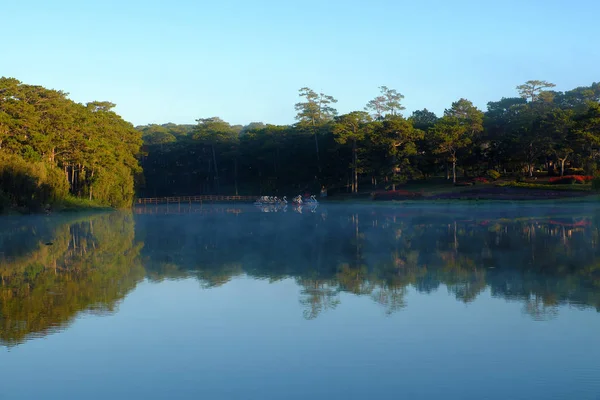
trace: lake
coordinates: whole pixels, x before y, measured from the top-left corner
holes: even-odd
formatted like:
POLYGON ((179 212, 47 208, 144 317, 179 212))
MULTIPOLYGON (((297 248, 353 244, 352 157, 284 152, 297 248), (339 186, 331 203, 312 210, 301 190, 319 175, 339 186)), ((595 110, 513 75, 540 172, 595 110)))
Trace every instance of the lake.
POLYGON ((362 205, 322 204, 315 208, 264 209, 240 204, 147 206, 130 212, 12 217, 0 217, 0 399, 361 399, 370 398, 419 399, 600 399, 600 207, 590 203, 541 204, 422 204, 408 205, 362 205))

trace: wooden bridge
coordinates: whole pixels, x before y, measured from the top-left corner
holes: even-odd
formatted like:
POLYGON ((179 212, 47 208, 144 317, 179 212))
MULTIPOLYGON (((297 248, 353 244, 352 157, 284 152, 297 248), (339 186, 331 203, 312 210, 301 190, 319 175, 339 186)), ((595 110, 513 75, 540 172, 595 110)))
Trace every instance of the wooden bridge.
POLYGON ((214 195, 203 195, 199 196, 190 196, 168 197, 140 198, 136 200, 136 205, 148 205, 165 204, 200 203, 207 202, 211 203, 222 202, 237 202, 252 203, 257 200, 258 196, 236 196, 214 195))

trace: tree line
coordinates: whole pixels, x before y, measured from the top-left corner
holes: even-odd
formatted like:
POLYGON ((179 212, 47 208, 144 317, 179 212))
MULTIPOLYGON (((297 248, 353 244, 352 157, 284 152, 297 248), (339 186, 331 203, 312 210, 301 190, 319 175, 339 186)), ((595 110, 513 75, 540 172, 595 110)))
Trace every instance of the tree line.
POLYGON ((380 87, 380 94, 366 104, 365 109, 338 116, 335 97, 305 87, 299 90, 300 101, 295 106, 297 123, 290 125, 274 125, 255 122, 245 126, 229 124, 217 117, 197 119, 197 124, 183 125, 170 124, 137 126, 144 139, 142 163, 146 180, 140 192, 148 196, 213 193, 258 194, 285 193, 289 190, 346 190, 354 193, 375 188, 395 189, 397 185, 410 180, 442 176, 454 182, 461 177, 507 174, 533 177, 537 170, 550 175, 563 175, 570 170, 591 175, 596 172, 600 147, 600 82, 563 92, 551 90, 555 85, 546 81, 532 80, 516 87, 516 96, 489 102, 485 111, 480 110, 469 100, 462 98, 454 102, 439 116, 426 109, 414 111, 409 117, 402 116, 404 95, 385 86, 380 87))
POLYGON ((100 204, 118 207, 130 205, 135 194, 134 183, 136 176, 141 177, 141 170, 137 157, 142 144, 141 135, 131 124, 125 121, 112 110, 115 105, 109 102, 92 102, 81 104, 70 100, 67 93, 38 86, 24 84, 16 79, 1 77, 0 82, 0 209, 14 207, 28 209, 38 209, 75 197, 90 200, 100 204))
POLYGON ((426 109, 414 111, 409 117, 402 116, 404 96, 396 90, 381 85, 379 94, 367 102, 364 109, 338 116, 333 96, 306 88, 300 89, 295 124, 275 125, 254 122, 247 125, 232 125, 216 117, 198 119, 195 124, 182 125, 170 124, 133 127, 113 111, 115 104, 108 102, 75 103, 64 92, 26 84, 11 78, 0 78, 0 210, 8 208, 39 209, 74 198, 90 200, 96 203, 116 207, 129 206, 135 196, 154 196, 208 194, 294 194, 304 191, 317 193, 321 190, 353 192, 390 189, 409 180, 443 176, 456 182, 457 178, 505 174, 533 176, 538 170, 552 176, 574 171, 591 175, 596 172, 600 150, 600 82, 563 92, 553 91, 554 84, 544 81, 529 81, 516 87, 518 96, 489 102, 485 113, 466 99, 457 99, 439 116, 426 109))

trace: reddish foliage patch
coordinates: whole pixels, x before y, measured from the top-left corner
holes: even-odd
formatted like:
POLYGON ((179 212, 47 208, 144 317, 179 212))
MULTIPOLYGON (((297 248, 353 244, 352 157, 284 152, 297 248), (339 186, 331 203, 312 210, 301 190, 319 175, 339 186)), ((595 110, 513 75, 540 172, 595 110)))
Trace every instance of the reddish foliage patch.
POLYGON ((373 192, 372 195, 373 200, 398 200, 410 198, 422 197, 421 193, 413 192, 405 190, 395 190, 393 191, 383 191, 373 192))
POLYGON ((473 182, 483 183, 487 183, 489 182, 487 178, 483 177, 475 177, 474 179, 473 177, 473 182))
POLYGON ((592 176, 572 175, 565 175, 567 176, 557 177, 553 177, 548 180, 549 183, 554 184, 567 184, 578 183, 582 184, 588 182, 590 182, 593 178, 592 176))
POLYGON ((568 227, 582 227, 586 226, 591 225, 590 221, 583 220, 575 222, 565 222, 553 220, 549 220, 548 223, 551 224, 563 226, 568 227))

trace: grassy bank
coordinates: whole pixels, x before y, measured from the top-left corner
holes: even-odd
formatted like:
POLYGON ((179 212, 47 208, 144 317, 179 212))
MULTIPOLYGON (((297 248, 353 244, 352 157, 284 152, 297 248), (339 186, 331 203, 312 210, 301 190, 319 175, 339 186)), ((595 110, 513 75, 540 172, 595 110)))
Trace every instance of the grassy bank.
POLYGON ((73 196, 69 196, 52 206, 50 210, 60 212, 74 212, 78 211, 99 210, 113 210, 114 208, 104 205, 96 201, 74 197, 73 196))
POLYGON ((395 191, 377 190, 373 189, 356 194, 340 194, 332 196, 328 200, 339 201, 367 201, 371 200, 388 201, 392 200, 399 201, 415 201, 434 200, 439 201, 446 200, 450 201, 487 200, 509 201, 544 200, 570 200, 576 198, 596 198, 599 193, 592 188, 592 184, 588 183, 559 184, 550 182, 546 179, 533 179, 520 182, 513 179, 506 179, 486 182, 463 180, 455 184, 443 179, 436 179, 428 181, 416 181, 397 186, 395 191))
POLYGON ((29 207, 5 204, 0 210, 0 215, 17 215, 43 213, 64 212, 95 211, 105 211, 114 210, 114 208, 100 203, 96 201, 92 201, 71 196, 68 196, 43 207, 35 206, 29 207))

